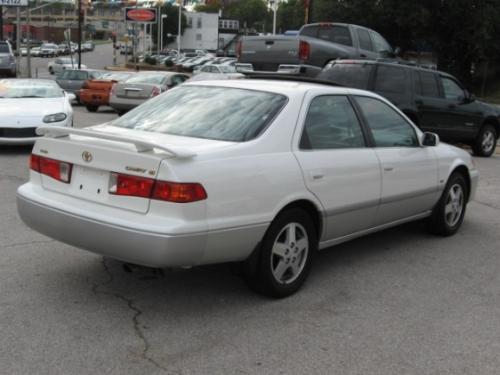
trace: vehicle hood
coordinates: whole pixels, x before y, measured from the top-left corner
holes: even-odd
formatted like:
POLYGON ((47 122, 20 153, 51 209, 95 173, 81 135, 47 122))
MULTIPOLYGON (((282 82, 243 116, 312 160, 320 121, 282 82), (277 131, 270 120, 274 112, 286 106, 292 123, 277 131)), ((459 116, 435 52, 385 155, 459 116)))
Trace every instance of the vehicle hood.
POLYGON ((0 98, 0 123, 3 123, 8 120, 23 118, 42 118, 46 115, 53 114, 61 112, 65 112, 65 97, 61 97, 59 98, 26 98, 22 99, 18 98, 0 98))

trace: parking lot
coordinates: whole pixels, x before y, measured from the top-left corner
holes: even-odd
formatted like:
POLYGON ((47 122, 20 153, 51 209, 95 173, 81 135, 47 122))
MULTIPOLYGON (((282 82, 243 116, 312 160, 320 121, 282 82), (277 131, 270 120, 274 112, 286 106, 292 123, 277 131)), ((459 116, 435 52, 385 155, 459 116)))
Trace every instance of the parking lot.
MULTIPOLYGON (((241 278, 225 265, 195 268, 190 270, 159 270, 125 267, 122 263, 67 246, 31 231, 18 218, 15 202, 16 188, 28 179, 27 162, 31 147, 2 147, 0 153, 0 201, 3 217, 0 229, 0 323, 1 327, 0 362, 4 374, 312 374, 497 374, 500 367, 500 257, 498 252, 500 240, 500 154, 489 158, 475 158, 481 175, 476 201, 470 204, 463 226, 457 235, 447 238, 434 237, 426 232, 422 223, 413 223, 343 244, 320 253, 316 259, 311 276, 301 292, 282 300, 271 300, 250 292, 241 278)), ((75 127, 105 122, 117 116, 105 108, 94 114, 87 113, 84 107, 75 107, 75 127)))

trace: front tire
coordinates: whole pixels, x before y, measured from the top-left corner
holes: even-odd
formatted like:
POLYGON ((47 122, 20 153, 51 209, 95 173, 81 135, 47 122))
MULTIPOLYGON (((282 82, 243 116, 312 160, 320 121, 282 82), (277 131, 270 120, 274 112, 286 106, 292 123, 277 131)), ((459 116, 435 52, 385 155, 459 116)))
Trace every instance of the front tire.
POLYGON ((431 233, 443 236, 450 236, 456 233, 460 227, 463 221, 466 209, 467 202, 469 194, 465 177, 460 173, 453 173, 450 177, 443 193, 439 201, 435 207, 430 218, 428 220, 428 228, 431 233))
POLYGON ((473 150, 475 155, 485 157, 489 157, 495 152, 498 135, 495 128, 489 124, 485 124, 481 129, 473 145, 472 144, 473 150))
POLYGON ((270 225, 262 241, 256 264, 253 266, 247 263, 246 272, 246 279, 251 288, 259 293, 276 298, 286 297, 296 292, 305 281, 310 270, 312 260, 317 249, 317 234, 311 219, 305 211, 295 208, 284 211, 270 225))

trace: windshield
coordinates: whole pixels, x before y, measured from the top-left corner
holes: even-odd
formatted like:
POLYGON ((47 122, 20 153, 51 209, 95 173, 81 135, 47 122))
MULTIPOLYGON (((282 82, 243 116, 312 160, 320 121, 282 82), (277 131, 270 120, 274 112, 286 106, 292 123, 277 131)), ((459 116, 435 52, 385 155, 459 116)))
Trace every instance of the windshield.
POLYGON ((12 79, 10 80, 0 80, 0 98, 54 98, 63 96, 63 90, 53 81, 18 80, 12 79))
POLYGON ((259 135, 286 104, 287 98, 279 94, 249 90, 223 87, 195 86, 181 86, 143 104, 127 114, 113 121, 111 125, 139 130, 191 137, 238 142, 251 140, 259 135))
POLYGON ((165 80, 166 76, 163 74, 140 74, 138 75, 133 76, 125 81, 127 82, 125 83, 145 83, 156 84, 160 84, 165 80))
POLYGON ((235 73, 236 71, 235 67, 231 66, 219 66, 220 70, 224 73, 235 73))

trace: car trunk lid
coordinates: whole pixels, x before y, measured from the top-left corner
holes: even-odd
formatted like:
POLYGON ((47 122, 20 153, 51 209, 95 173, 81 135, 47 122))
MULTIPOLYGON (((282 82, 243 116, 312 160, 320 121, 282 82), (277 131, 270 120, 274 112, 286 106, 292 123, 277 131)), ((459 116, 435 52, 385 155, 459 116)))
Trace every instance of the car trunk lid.
POLYGON ((238 63, 249 63, 253 65, 254 70, 259 71, 277 71, 280 64, 300 64, 298 51, 299 47, 299 41, 296 37, 282 36, 274 36, 272 37, 245 37, 242 39, 241 54, 238 63))
POLYGON ((153 89, 158 86, 153 84, 137 83, 128 83, 124 82, 116 85, 116 96, 121 98, 138 99, 147 99, 151 97, 153 92, 153 89))

